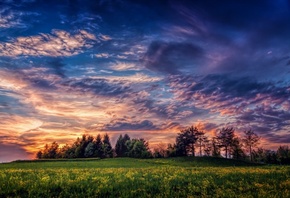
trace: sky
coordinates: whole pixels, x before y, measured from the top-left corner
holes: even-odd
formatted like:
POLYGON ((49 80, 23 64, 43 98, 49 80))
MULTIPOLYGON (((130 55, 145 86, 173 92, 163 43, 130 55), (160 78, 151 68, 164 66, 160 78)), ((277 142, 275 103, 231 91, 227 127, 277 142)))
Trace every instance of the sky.
POLYGON ((290 145, 290 0, 284 0, 228 0, 216 1, 206 0, 188 1, 162 0, 158 1, 138 0, 100 0, 96 1, 84 0, 0 0, 0 161, 35 158, 35 152, 42 148, 44 144, 55 141, 60 144, 71 143, 83 134, 94 135, 108 133, 113 144, 119 135, 127 133, 133 138, 145 138, 152 145, 160 143, 173 143, 178 132, 184 127, 195 125, 211 136, 221 127, 233 126, 240 137, 244 130, 251 129, 262 137, 260 148, 276 148, 280 145, 290 145))

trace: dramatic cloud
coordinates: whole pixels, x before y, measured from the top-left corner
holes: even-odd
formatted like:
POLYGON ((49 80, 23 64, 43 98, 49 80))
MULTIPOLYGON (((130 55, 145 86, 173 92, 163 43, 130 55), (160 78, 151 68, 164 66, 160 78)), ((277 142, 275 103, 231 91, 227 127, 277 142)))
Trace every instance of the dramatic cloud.
POLYGON ((153 42, 149 47, 145 55, 144 60, 146 67, 151 70, 156 71, 172 74, 176 74, 180 72, 181 67, 186 67, 191 66, 197 64, 202 57, 203 53, 201 48, 189 43, 171 43, 157 42, 153 42))
POLYGON ((10 42, 4 42, 0 43, 0 56, 16 57, 17 56, 24 56, 28 55, 33 56, 51 56, 55 57, 60 56, 69 56, 76 55, 82 52, 83 49, 93 47, 93 44, 98 40, 93 34, 86 32, 88 31, 81 30, 75 34, 71 34, 68 32, 61 30, 53 30, 51 34, 40 34, 36 36, 19 37, 15 39, 10 42))
POLYGON ((160 143, 172 143, 180 129, 192 125, 196 125, 211 137, 220 127, 233 126, 239 136, 245 130, 252 129, 262 136, 262 147, 273 148, 283 144, 289 144, 290 118, 290 25, 290 5, 288 0, 272 1, 268 0, 247 2, 242 0, 215 2, 209 0, 199 1, 175 1, 167 0, 159 2, 123 0, 119 1, 36 1, 32 0, 14 1, 0 1, 0 129, 0 146, 5 154, 0 154, 0 161, 4 161, 30 157, 46 143, 56 141, 62 144, 71 142, 84 133, 94 135, 108 133, 114 142, 120 133, 127 133, 133 138, 141 137, 150 141, 150 145, 160 143))
POLYGON ((230 124, 243 128, 243 126, 247 126, 249 129, 252 126, 263 126, 263 130, 256 128, 257 131, 262 134, 275 132, 276 133, 283 133, 289 130, 289 113, 288 115, 290 97, 289 86, 281 87, 269 82, 267 83, 260 83, 250 78, 231 78, 225 75, 210 75, 203 78, 181 77, 182 78, 175 76, 170 79, 173 92, 177 100, 189 102, 197 101, 193 104, 197 107, 207 109, 212 112, 216 112, 221 115, 228 116, 231 120, 230 124))
POLYGON ((121 94, 123 94, 130 90, 128 86, 123 86, 121 83, 117 82, 109 83, 107 80, 103 79, 98 79, 86 78, 88 79, 74 80, 70 81, 70 80, 64 82, 63 84, 66 88, 67 86, 68 91, 77 91, 86 93, 87 92, 92 92, 98 95, 107 96, 115 96, 121 94))

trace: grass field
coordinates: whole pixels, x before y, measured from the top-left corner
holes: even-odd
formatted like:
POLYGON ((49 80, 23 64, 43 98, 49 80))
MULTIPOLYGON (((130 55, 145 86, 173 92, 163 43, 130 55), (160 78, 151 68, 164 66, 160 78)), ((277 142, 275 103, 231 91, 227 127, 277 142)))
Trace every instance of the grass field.
POLYGON ((5 164, 0 164, 0 197, 290 197, 290 166, 254 166, 244 162, 214 158, 179 158, 157 159, 142 159, 116 158, 114 159, 65 160, 53 161, 36 161, 16 162, 5 164))

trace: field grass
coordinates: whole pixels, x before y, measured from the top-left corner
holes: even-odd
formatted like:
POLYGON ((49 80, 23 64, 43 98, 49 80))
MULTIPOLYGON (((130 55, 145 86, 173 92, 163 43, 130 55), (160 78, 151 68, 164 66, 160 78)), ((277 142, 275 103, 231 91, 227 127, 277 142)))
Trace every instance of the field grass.
POLYGON ((221 159, 217 158, 188 158, 148 159, 134 159, 126 158, 104 159, 44 161, 29 161, 0 164, 0 197, 290 197, 290 166, 258 166, 239 161, 221 159))

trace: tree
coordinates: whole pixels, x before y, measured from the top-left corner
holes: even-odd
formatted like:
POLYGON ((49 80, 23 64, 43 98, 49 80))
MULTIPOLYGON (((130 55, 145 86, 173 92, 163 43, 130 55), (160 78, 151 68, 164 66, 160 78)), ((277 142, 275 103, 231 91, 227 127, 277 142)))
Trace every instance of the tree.
POLYGON ((50 145, 46 144, 43 152, 42 153, 41 158, 46 159, 53 159, 58 158, 59 154, 59 147, 58 143, 54 142, 50 145))
POLYGON ((210 156, 211 154, 212 148, 212 144, 210 140, 208 140, 205 145, 204 150, 204 155, 206 156, 210 156))
POLYGON ((82 141, 81 138, 78 137, 73 146, 75 149, 74 154, 75 152, 75 157, 78 158, 79 158, 83 157, 84 149, 82 145, 82 141))
POLYGON ((204 145, 203 152, 204 150, 204 155, 209 156, 219 157, 220 155, 220 153, 218 145, 216 142, 215 138, 213 137, 211 140, 206 137, 206 139, 204 141, 204 145))
POLYGON ((176 155, 176 145, 174 144, 170 144, 170 142, 167 146, 166 155, 169 157, 175 157, 176 155))
POLYGON ((265 163, 264 149, 260 148, 256 149, 258 150, 253 150, 252 153, 252 159, 254 162, 258 162, 262 163, 261 162, 265 163))
POLYGON ((117 140, 115 147, 115 152, 118 157, 121 157, 123 154, 123 137, 121 134, 117 140))
POLYGON ((266 163, 275 164, 277 164, 278 163, 277 154, 275 151, 269 150, 265 150, 265 153, 266 163))
POLYGON ((227 128, 222 128, 219 132, 217 136, 217 139, 219 143, 220 147, 224 148, 225 153, 225 157, 228 158, 229 153, 229 149, 230 149, 233 143, 234 136, 235 136, 234 132, 234 128, 230 127, 225 127, 227 128))
POLYGON ((60 157, 63 158, 74 158, 75 156, 75 148, 72 148, 74 147, 68 145, 69 144, 64 145, 60 150, 60 157))
POLYGON ((86 146, 85 150, 84 157, 93 157, 94 156, 95 148, 95 144, 92 142, 91 142, 86 146))
POLYGON ((196 141, 197 145, 199 148, 199 156, 202 156, 202 149, 204 148, 205 150, 206 146, 206 145, 208 141, 207 135, 206 137, 205 134, 203 131, 197 130, 196 135, 197 139, 196 141))
POLYGON ((93 139, 95 139, 91 136, 84 134, 83 134, 81 139, 79 140, 78 149, 77 147, 77 152, 76 152, 78 157, 82 158, 86 157, 85 154, 85 150, 89 143, 93 142, 93 139))
POLYGON ((211 155, 214 157, 219 157, 221 156, 220 147, 218 143, 218 142, 214 136, 211 141, 211 155))
POLYGON ((253 160, 256 162, 262 163, 277 164, 278 162, 278 156, 276 152, 272 150, 262 149, 264 148, 258 148, 257 150, 253 150, 252 156, 253 154, 253 160))
POLYGON ((152 156, 150 151, 149 148, 149 144, 145 140, 141 138, 142 139, 134 139, 127 141, 126 140, 126 145, 128 149, 127 157, 142 158, 150 158, 152 156))
POLYGON ((233 140, 231 148, 231 154, 234 160, 235 159, 245 159, 245 155, 246 156, 242 148, 243 146, 240 139, 237 137, 236 136, 233 140))
POLYGON ((44 149, 42 153, 42 156, 40 156, 44 159, 45 159, 49 158, 48 154, 49 146, 48 144, 45 144, 44 149))
MULTIPOLYGON (((44 149, 39 151, 35 156, 39 159, 62 158, 73 158, 94 157, 98 157, 102 158, 109 157, 113 157, 113 151, 108 134, 105 134, 102 139, 99 133, 95 139, 91 136, 83 134, 81 138, 78 137, 75 142, 71 145, 66 144, 61 149, 55 141, 51 144, 45 144, 44 149)), ((138 139, 130 140, 130 138, 126 133, 124 136, 120 136, 118 145, 122 145, 119 150, 119 155, 124 156, 136 157, 141 158, 147 158, 152 157, 151 151, 149 150, 149 146, 148 142, 143 139, 138 139)))
POLYGON ((110 139, 107 133, 106 133, 103 138, 103 146, 102 144, 103 157, 113 157, 113 151, 110 141, 110 139))
POLYGON ((251 129, 247 131, 244 131, 244 136, 243 141, 245 145, 246 146, 247 146, 250 153, 250 160, 253 161, 252 153, 252 149, 258 145, 260 138, 257 134, 255 134, 251 129))
POLYGON ((94 143, 95 145, 95 150, 94 155, 95 157, 99 157, 102 158, 103 156, 103 144, 102 139, 100 134, 98 134, 94 143))
POLYGON ((38 159, 42 159, 42 151, 41 150, 37 152, 36 157, 38 159))
POLYGON ((288 146, 280 146, 277 151, 277 158, 279 163, 282 164, 290 164, 290 150, 288 146))
POLYGON ((200 131, 195 127, 192 126, 184 130, 181 130, 176 139, 176 154, 179 156, 183 156, 190 155, 195 156, 195 144, 198 138, 196 134, 200 131))
POLYGON ((162 158, 167 157, 167 155, 166 144, 162 143, 158 143, 157 146, 156 144, 153 152, 153 157, 158 158, 162 158))
POLYGON ((129 139, 130 141, 130 139, 129 135, 125 134, 124 137, 121 135, 119 137, 116 143, 115 148, 115 152, 118 157, 122 157, 126 156, 127 151, 128 153, 128 147, 127 149, 126 143, 129 139))
POLYGON ((187 156, 187 147, 186 149, 187 143, 186 136, 182 133, 181 133, 176 137, 175 152, 176 156, 187 156))

